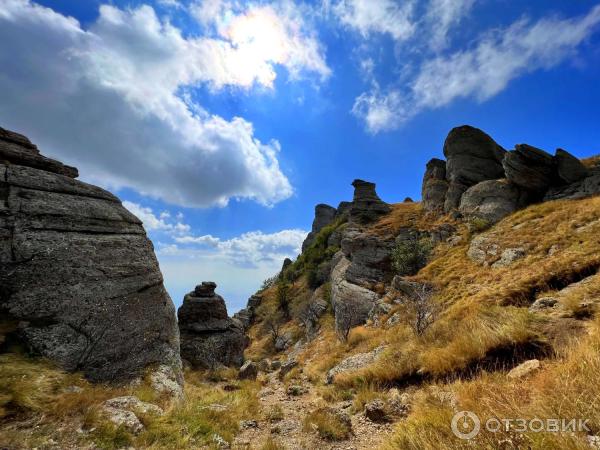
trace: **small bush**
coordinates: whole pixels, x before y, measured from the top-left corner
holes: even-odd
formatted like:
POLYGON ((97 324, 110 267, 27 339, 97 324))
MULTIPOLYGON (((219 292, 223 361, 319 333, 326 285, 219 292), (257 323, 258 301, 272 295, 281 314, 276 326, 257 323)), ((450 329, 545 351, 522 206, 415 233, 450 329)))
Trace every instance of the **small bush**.
POLYGON ((284 419, 284 414, 282 408, 278 405, 274 405, 266 412, 265 417, 269 422, 276 422, 280 421, 284 419))
POLYGON ((468 229, 473 233, 479 233, 484 231, 490 228, 492 224, 488 220, 481 218, 477 217, 473 217, 469 219, 468 224, 468 229))
POLYGON ((414 275, 423 267, 427 264, 429 258, 433 247, 431 240, 428 238, 419 238, 415 236, 408 239, 399 241, 393 250, 392 255, 392 262, 394 270, 400 275, 414 275))
POLYGON ((325 407, 316 410, 310 413, 305 417, 303 430, 307 432, 316 431, 320 437, 327 440, 338 441, 348 438, 352 434, 350 418, 331 408, 325 407))

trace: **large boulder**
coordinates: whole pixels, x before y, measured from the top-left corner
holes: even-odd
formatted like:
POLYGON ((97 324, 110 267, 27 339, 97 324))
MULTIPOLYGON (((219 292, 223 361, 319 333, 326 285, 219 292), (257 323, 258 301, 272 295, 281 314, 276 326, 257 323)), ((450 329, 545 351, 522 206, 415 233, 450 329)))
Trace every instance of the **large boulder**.
POLYGON ((391 273, 391 254, 395 244, 394 236, 379 236, 371 233, 363 232, 350 228, 344 233, 341 245, 341 249, 344 254, 351 262, 346 272, 346 280, 352 283, 364 286, 383 281, 391 273))
POLYGON ((221 296, 215 293, 216 284, 212 282, 204 282, 185 296, 182 306, 178 310, 179 327, 181 336, 181 357, 196 368, 206 368, 211 369, 220 365, 231 366, 241 366, 244 361, 243 351, 249 342, 241 325, 238 321, 228 317, 225 302, 221 296))
POLYGON ((370 290, 352 283, 346 279, 346 274, 352 262, 340 251, 333 257, 333 267, 331 275, 331 302, 334 314, 336 329, 339 333, 344 334, 353 327, 365 323, 368 318, 370 310, 378 299, 378 295, 370 290))
POLYGON ((563 149, 557 149, 554 158, 556 165, 557 175, 563 183, 569 184, 577 182, 589 176, 589 171, 579 159, 563 149))
POLYGON ((515 146, 515 150, 507 153, 504 158, 503 163, 507 179, 512 183, 524 189, 540 195, 544 194, 548 189, 557 179, 555 162, 553 156, 544 151, 526 144, 520 144, 515 146))
POLYGON ((76 180, 77 170, 41 155, 36 147, 24 136, 0 128, 0 254, 0 321, 9 320, 21 324, 10 338, 18 341, 33 353, 49 358, 68 371, 81 371, 92 381, 124 381, 140 376, 148 366, 169 366, 177 384, 181 384, 181 361, 179 355, 179 336, 173 304, 163 285, 163 280, 152 246, 139 219, 124 208, 118 198, 103 189, 76 180))
POLYGON ((388 204, 382 201, 377 194, 375 189, 376 185, 373 183, 357 179, 351 184, 355 188, 352 205, 349 212, 350 221, 359 224, 367 224, 376 221, 383 215, 388 214, 391 210, 388 204))
POLYGON ((438 212, 443 211, 447 192, 448 190, 448 183, 446 179, 446 162, 442 160, 434 158, 429 161, 426 166, 426 171, 423 179, 422 188, 422 202, 423 206, 426 211, 434 211, 438 212))
POLYGON ((506 151, 489 136, 481 130, 470 126, 461 126, 451 130, 444 143, 444 154, 447 160, 446 167, 446 178, 449 183, 449 190, 446 198, 445 207, 446 212, 458 208, 462 194, 469 187, 482 181, 501 178, 504 176, 502 161, 506 151))
POLYGON ((302 245, 302 251, 305 251, 314 241, 318 233, 325 227, 330 224, 335 220, 337 212, 335 208, 325 204, 318 204, 315 208, 315 216, 312 225, 311 232, 307 236, 302 245))
POLYGON ((505 179, 498 180, 489 180, 481 182, 469 188, 462 196, 459 209, 463 216, 479 218, 491 223, 495 223, 515 211, 527 205, 528 201, 528 193, 505 179))
POLYGON ((346 358, 329 370, 326 376, 326 383, 331 384, 335 381, 335 377, 340 374, 349 373, 365 368, 375 362, 381 353, 385 350, 386 346, 380 346, 369 352, 356 354, 346 358))

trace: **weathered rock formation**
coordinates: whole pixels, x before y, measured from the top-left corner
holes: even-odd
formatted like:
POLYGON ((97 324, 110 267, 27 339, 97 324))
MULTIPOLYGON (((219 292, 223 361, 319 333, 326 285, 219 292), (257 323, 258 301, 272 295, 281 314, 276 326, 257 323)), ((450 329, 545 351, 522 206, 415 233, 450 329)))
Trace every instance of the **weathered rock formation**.
POLYGON ((446 179, 446 162, 442 160, 434 158, 429 161, 426 166, 426 171, 423 179, 422 190, 422 198, 423 206, 426 211, 443 211, 447 192, 449 187, 448 182, 446 179))
POLYGON ((378 299, 378 295, 374 292, 351 282, 347 278, 347 273, 352 263, 340 250, 334 257, 332 263, 333 267, 331 275, 331 302, 335 318, 336 330, 343 335, 352 327, 363 324, 367 319, 370 311, 374 304, 378 299))
POLYGON ((533 193, 542 194, 555 182, 556 174, 555 162, 552 156, 543 150, 524 144, 515 145, 515 150, 507 153, 503 161, 503 166, 505 170, 506 178, 513 184, 533 193))
POLYGON ((502 165, 505 150, 495 142, 492 138, 482 131, 476 128, 468 126, 461 126, 451 130, 444 144, 444 154, 447 160, 446 169, 446 177, 449 183, 449 187, 445 202, 445 210, 449 211, 458 208, 462 194, 470 187, 482 181, 501 178, 505 175, 502 165))
POLYGON ((483 219, 491 223, 497 222, 507 215, 536 201, 557 199, 580 198, 600 193, 600 168, 589 170, 579 159, 559 148, 554 156, 542 150, 526 144, 516 145, 514 150, 507 152, 481 130, 468 126, 461 126, 451 130, 444 144, 444 151, 447 161, 432 159, 427 165, 422 187, 423 208, 430 212, 448 212, 458 210, 457 216, 483 219))
POLYGON ((243 352, 248 343, 248 339, 241 324, 228 316, 225 302, 221 296, 215 293, 216 284, 212 282, 204 282, 200 285, 196 286, 195 290, 186 295, 182 305, 178 311, 179 326, 181 338, 181 357, 195 368, 214 368, 219 365, 234 366, 241 366, 244 361, 243 352))
POLYGON ((492 223, 498 222, 502 218, 527 205, 530 197, 528 193, 524 190, 504 179, 483 181, 471 187, 462 195, 459 210, 466 217, 477 217, 492 223))
POLYGON ((341 249, 345 257, 350 260, 350 264, 345 274, 346 280, 352 283, 364 286, 379 282, 384 280, 391 270, 391 255, 395 242, 393 236, 386 236, 384 237, 369 233, 362 232, 354 228, 350 228, 344 233, 341 245, 341 249))
MULTIPOLYGON (((242 309, 233 315, 233 319, 238 321, 246 331, 253 322, 255 318, 256 310, 262 301, 262 296, 259 294, 255 294, 248 299, 246 308, 242 309)), ((286 265, 285 260, 284 262, 284 268, 286 265)), ((286 258, 286 261, 290 261, 290 260, 286 258)))
POLYGON ((375 221, 384 215, 390 212, 390 206, 380 199, 375 190, 376 185, 373 183, 357 179, 351 185, 355 188, 352 204, 350 208, 349 215, 350 221, 359 224, 366 224, 375 221))
POLYGON ((305 251, 314 241, 317 235, 323 228, 332 223, 335 219, 337 210, 329 205, 323 204, 318 204, 315 208, 315 216, 312 225, 311 231, 308 235, 304 241, 302 245, 302 251, 305 251))
POLYGON ((25 345, 31 352, 51 359, 68 371, 82 371, 92 381, 126 380, 139 376, 147 366, 168 366, 177 383, 181 383, 181 363, 179 355, 179 337, 173 304, 163 285, 163 280, 151 243, 147 238, 141 222, 121 205, 119 199, 103 189, 76 180, 78 170, 41 155, 36 147, 24 136, 0 128, 0 320, 18 323, 18 328, 8 337, 25 345))

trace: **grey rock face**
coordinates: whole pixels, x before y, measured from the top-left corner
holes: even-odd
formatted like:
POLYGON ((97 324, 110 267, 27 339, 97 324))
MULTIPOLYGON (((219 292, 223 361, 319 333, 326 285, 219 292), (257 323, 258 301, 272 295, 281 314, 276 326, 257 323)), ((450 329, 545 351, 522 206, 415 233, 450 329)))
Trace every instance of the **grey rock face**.
POLYGON ((223 298, 214 292, 217 284, 210 282, 204 282, 195 289, 185 296, 182 306, 178 310, 179 327, 181 336, 181 357, 190 363, 193 367, 206 368, 213 368, 221 364, 228 366, 240 366, 244 363, 243 351, 249 342, 240 323, 236 320, 229 318, 223 298))
POLYGON ((365 367, 375 362, 379 355, 385 350, 385 346, 380 346, 371 351, 371 352, 355 354, 345 359, 328 371, 326 378, 326 383, 329 384, 333 383, 336 375, 343 373, 355 371, 365 367))
POLYGON ((242 366, 239 371, 238 378, 240 379, 255 380, 258 374, 258 365, 251 361, 246 361, 242 366))
POLYGON ((352 206, 352 202, 345 201, 341 201, 338 205, 336 212, 336 219, 342 217, 348 217, 350 210, 352 206))
POLYGON ((163 281, 153 249, 139 220, 122 206, 116 197, 103 189, 75 180, 77 170, 45 157, 23 136, 0 128, 0 317, 21 322, 17 336, 31 352, 52 359, 68 371, 82 371, 91 381, 114 381, 129 380, 141 375, 145 368, 152 365, 165 365, 173 368, 177 382, 181 384, 181 361, 179 355, 179 337, 173 304, 163 286, 163 281))
POLYGON ((600 170, 579 181, 566 186, 557 187, 553 187, 549 189, 544 198, 544 201, 563 199, 578 199, 600 194, 600 170))
POLYGON ((390 212, 390 207, 378 197, 375 189, 376 184, 358 179, 353 181, 352 186, 355 188, 353 201, 349 213, 350 221, 359 224, 365 224, 373 222, 377 220, 382 216, 390 212))
POLYGON ((351 328, 362 324, 367 320, 369 312, 378 298, 377 294, 367 289, 352 283, 346 279, 346 274, 351 264, 350 260, 345 257, 342 252, 338 252, 334 258, 333 262, 334 266, 331 276, 331 301, 335 318, 336 328, 338 331, 351 328))
POLYGON ((450 184, 444 210, 449 211, 458 207, 462 193, 469 187, 482 181, 501 178, 505 175, 502 165, 505 150, 495 142, 492 138, 482 131, 476 128, 468 126, 461 126, 451 130, 444 144, 444 154, 447 160, 446 167, 446 178, 450 184))
POLYGON ((507 153, 504 158, 503 163, 507 179, 512 183, 526 190, 539 194, 543 194, 556 180, 556 169, 554 160, 552 156, 543 150, 525 144, 515 145, 515 150, 507 153))
POLYGON ((446 179, 446 162, 435 158, 430 160, 427 164, 422 186, 422 198, 423 206, 426 211, 443 211, 447 192, 448 190, 448 183, 446 179))
POLYGON ((515 211, 527 205, 528 194, 517 186, 508 182, 505 178, 500 180, 489 180, 481 182, 469 188, 462 196, 459 209, 463 216, 483 219, 491 223, 495 223, 515 211))
POLYGON ((302 245, 302 251, 305 251, 313 242, 319 232, 325 227, 330 224, 335 220, 336 214, 336 209, 328 205, 324 204, 318 204, 315 208, 315 217, 313 221, 311 232, 310 232, 305 240, 302 245))
POLYGON ((589 176, 589 172, 588 170, 579 159, 562 149, 557 149, 554 158, 556 164, 557 174, 561 181, 565 183, 570 184, 577 182, 589 176))
POLYGON ((352 261, 346 273, 346 279, 350 282, 355 284, 364 285, 381 281, 391 272, 391 254, 395 242, 393 237, 382 237, 349 229, 344 235, 341 245, 342 251, 347 258, 352 261))

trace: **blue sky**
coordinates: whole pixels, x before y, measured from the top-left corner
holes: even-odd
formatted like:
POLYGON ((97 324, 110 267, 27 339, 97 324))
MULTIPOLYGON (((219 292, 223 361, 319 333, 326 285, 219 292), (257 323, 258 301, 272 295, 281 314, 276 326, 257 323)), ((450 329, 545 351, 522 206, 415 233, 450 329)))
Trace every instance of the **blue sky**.
POLYGON ((82 179, 116 191, 128 208, 141 217, 156 248, 169 292, 177 306, 185 293, 204 280, 215 280, 232 313, 241 307, 267 276, 276 272, 286 256, 295 256, 312 219, 314 205, 352 199, 351 180, 361 178, 377 182, 380 197, 392 203, 409 196, 418 199, 424 165, 431 157, 441 157, 443 141, 450 128, 467 123, 484 129, 507 149, 522 141, 551 151, 560 146, 582 157, 600 152, 600 3, 595 1, 423 0, 326 0, 309 2, 213 0, 131 0, 127 1, 1 0, 0 13, 0 125, 29 135, 44 153, 79 167, 82 179))

